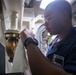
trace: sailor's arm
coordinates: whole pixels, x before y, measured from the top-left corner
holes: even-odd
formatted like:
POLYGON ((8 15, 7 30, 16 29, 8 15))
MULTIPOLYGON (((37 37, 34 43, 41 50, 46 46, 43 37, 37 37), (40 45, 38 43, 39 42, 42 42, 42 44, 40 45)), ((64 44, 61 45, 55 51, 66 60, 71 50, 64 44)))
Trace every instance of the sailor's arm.
MULTIPOLYGON (((40 51, 38 47, 34 44, 30 43, 27 47, 27 52, 30 66, 32 74, 35 75, 71 75, 69 74, 65 71, 63 71, 65 70, 60 67, 54 64, 47 59, 40 51)), ((24 43, 27 38, 30 37, 31 37, 31 36, 28 30, 23 30, 21 34, 21 38, 23 42, 24 43)))

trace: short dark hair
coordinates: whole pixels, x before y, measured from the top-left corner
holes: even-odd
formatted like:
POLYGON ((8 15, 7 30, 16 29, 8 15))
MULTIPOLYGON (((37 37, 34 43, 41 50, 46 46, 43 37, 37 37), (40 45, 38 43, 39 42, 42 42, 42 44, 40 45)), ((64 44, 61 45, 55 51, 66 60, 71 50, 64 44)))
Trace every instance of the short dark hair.
POLYGON ((55 8, 59 10, 57 11, 65 12, 63 11, 67 11, 69 15, 70 21, 72 18, 72 9, 70 3, 66 2, 68 1, 62 0, 56 0, 58 1, 54 1, 49 4, 48 5, 45 9, 45 11, 49 8, 50 9, 51 8, 55 8))

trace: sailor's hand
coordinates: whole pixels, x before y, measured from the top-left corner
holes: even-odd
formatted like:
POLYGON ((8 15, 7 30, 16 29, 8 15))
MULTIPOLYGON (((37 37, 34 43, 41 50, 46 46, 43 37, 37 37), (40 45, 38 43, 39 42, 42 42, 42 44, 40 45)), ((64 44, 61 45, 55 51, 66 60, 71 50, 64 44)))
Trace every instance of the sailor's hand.
POLYGON ((33 37, 31 33, 28 29, 24 29, 21 33, 21 39, 24 45, 25 40, 29 37, 33 37))

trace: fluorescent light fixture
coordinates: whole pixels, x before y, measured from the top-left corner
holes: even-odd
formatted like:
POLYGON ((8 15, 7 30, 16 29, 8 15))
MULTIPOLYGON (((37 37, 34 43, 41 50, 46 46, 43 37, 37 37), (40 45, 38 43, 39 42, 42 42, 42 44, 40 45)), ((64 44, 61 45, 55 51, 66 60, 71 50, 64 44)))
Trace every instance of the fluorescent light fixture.
POLYGON ((74 0, 65 0, 68 1, 70 3, 74 2, 72 1, 74 0))
POLYGON ((48 4, 56 0, 42 0, 41 5, 40 3, 40 8, 45 9, 48 4))
MULTIPOLYGON (((45 9, 48 4, 56 0, 42 0, 40 6, 40 8, 45 9)), ((65 0, 68 1, 70 3, 74 0, 65 0)))

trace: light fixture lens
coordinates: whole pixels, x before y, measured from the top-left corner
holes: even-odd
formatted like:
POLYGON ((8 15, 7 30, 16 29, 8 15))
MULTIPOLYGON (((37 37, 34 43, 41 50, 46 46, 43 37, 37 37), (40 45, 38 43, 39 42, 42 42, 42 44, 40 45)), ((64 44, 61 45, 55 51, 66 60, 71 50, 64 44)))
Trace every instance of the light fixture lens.
POLYGON ((41 5, 40 3, 40 8, 45 9, 48 4, 56 0, 42 0, 41 5))

